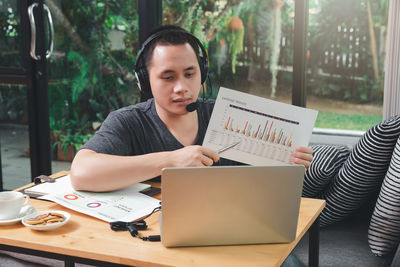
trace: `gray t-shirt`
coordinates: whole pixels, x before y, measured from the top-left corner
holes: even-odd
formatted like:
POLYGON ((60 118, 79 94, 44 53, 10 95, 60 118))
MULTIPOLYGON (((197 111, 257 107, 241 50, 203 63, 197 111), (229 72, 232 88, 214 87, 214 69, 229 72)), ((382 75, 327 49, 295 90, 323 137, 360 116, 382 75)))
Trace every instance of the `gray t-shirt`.
MULTIPOLYGON (((102 124, 100 128, 96 133, 81 149, 89 149, 99 153, 126 156, 140 155, 157 152, 166 151, 173 151, 184 147, 171 133, 159 117, 156 111, 154 99, 149 99, 148 101, 125 107, 110 113, 102 124)), ((215 102, 214 100, 200 100, 197 111, 199 124, 197 137, 195 143, 197 145, 201 145, 204 139, 206 130, 208 125, 215 102)), ((222 158, 219 162, 213 165, 236 165, 239 163, 222 158)))

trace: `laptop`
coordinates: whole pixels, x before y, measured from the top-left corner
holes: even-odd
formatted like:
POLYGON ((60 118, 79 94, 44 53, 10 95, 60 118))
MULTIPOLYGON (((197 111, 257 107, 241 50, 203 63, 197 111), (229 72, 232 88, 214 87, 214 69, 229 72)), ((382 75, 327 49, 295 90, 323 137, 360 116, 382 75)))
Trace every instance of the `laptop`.
POLYGON ((162 170, 162 210, 160 221, 162 244, 167 247, 220 245, 275 243, 292 242, 296 236, 298 218, 304 175, 304 166, 294 165, 270 165, 268 166, 234 166, 212 167, 166 168, 162 170))

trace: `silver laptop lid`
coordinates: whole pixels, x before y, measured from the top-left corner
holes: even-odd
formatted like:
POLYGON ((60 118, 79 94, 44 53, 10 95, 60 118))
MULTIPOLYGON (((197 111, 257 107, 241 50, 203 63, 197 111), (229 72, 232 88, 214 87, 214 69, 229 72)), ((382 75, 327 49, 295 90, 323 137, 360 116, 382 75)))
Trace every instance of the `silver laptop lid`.
POLYGON ((168 168, 162 170, 162 215, 161 238, 162 244, 167 247, 182 246, 224 245, 291 242, 295 239, 305 167, 296 165, 280 165, 278 166, 238 166, 216 167, 168 168))

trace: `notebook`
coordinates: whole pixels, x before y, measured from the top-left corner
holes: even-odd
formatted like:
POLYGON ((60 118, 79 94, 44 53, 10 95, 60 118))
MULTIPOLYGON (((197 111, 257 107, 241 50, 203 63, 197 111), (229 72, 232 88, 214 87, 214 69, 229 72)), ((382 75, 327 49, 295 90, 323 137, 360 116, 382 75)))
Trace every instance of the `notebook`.
POLYGON ((160 220, 162 244, 167 247, 220 245, 272 243, 284 243, 294 241, 296 234, 301 195, 305 170, 303 166, 295 165, 278 165, 274 166, 234 166, 212 167, 166 168, 162 170, 162 211, 160 220))

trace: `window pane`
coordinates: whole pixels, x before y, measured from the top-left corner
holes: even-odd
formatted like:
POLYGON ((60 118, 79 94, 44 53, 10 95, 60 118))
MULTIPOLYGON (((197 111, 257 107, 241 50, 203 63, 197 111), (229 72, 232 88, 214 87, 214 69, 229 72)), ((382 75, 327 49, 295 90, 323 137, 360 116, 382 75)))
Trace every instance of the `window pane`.
POLYGON ((1 160, 3 179, 3 188, 9 190, 17 188, 27 184, 31 181, 31 176, 29 152, 28 116, 27 110, 26 89, 27 89, 25 85, 16 85, 0 84, 0 134, 1 160))
MULTIPOLYGON (((55 37, 53 54, 49 60, 49 84, 50 126, 53 145, 54 159, 60 161, 71 160, 75 151, 92 136, 101 123, 112 110, 138 102, 139 94, 134 77, 134 62, 139 46, 137 1, 128 0, 96 1, 75 1, 45 1, 53 15, 55 37)), ((52 171, 58 171, 57 167, 52 171)))
POLYGON ((260 1, 202 1, 196 5, 189 1, 165 1, 163 3, 163 24, 172 24, 181 26, 191 32, 201 40, 208 49, 210 61, 210 76, 214 90, 215 98, 217 89, 221 86, 246 92, 284 102, 291 103, 293 52, 292 42, 294 18, 294 1, 283 1, 278 0, 260 1))
MULTIPOLYGON (((1 167, 3 179, 3 188, 8 190, 17 188, 30 182, 29 138, 27 121, 28 121, 26 93, 27 86, 23 84, 15 85, 0 83, 0 139, 1 167)), ((22 68, 20 28, 21 27, 17 5, 20 1, 0 1, 0 67, 7 68, 22 68)))
POLYGON ((0 67, 10 67, 17 68, 22 67, 22 59, 20 51, 20 40, 19 31, 20 25, 19 16, 17 8, 17 3, 20 1, 0 1, 0 67))
POLYGON ((325 128, 358 130, 366 130, 382 120, 383 84, 384 75, 383 71, 385 51, 385 42, 388 1, 346 0, 309 0, 309 19, 307 87, 308 91, 307 100, 307 107, 319 110, 319 115, 317 120, 316 127, 325 128))

